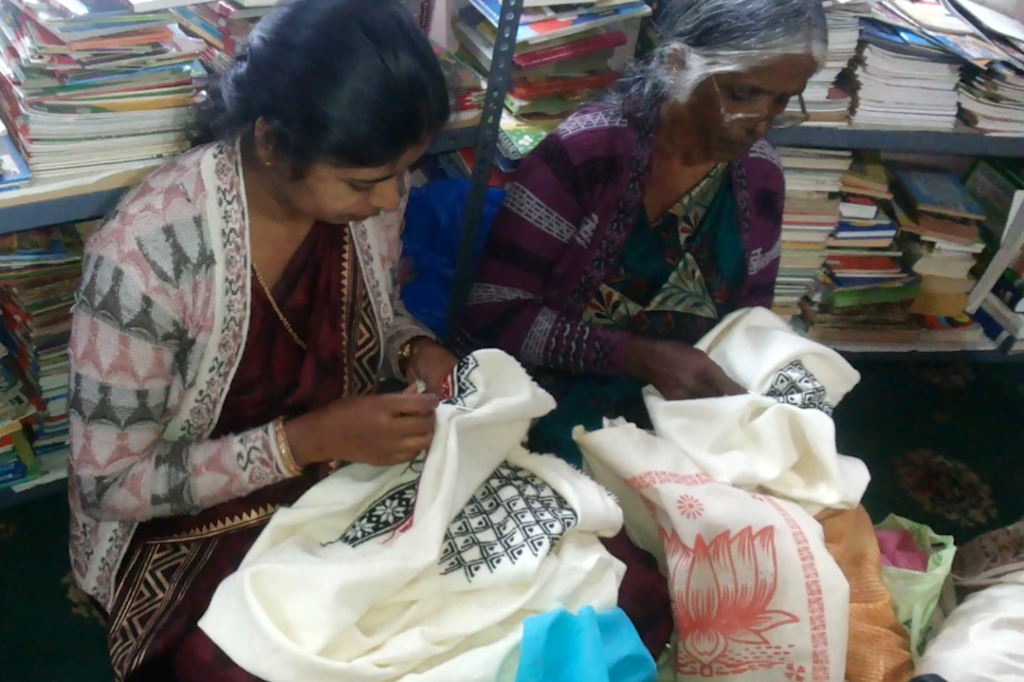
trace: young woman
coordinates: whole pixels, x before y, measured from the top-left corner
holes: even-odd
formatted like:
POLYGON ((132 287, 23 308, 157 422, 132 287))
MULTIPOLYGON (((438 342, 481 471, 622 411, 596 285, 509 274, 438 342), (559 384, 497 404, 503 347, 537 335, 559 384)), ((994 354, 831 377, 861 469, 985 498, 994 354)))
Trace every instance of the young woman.
POLYGON ((110 654, 118 680, 252 680, 227 662, 195 626, 219 581, 235 569, 275 508, 294 501, 335 465, 345 462, 388 464, 409 460, 430 443, 436 395, 456 361, 404 312, 395 289, 406 174, 450 116, 444 78, 427 40, 398 0, 295 0, 259 23, 242 54, 199 112, 198 148, 161 168, 128 195, 87 247, 84 276, 75 307, 71 348, 71 555, 76 579, 109 615, 110 654), (377 395, 381 373, 427 384, 428 394, 377 395))
POLYGON ((636 65, 605 100, 578 111, 522 162, 491 229, 463 324, 472 344, 499 346, 537 368, 536 377, 559 401, 558 409, 536 425, 530 447, 580 463, 570 432, 577 424, 598 429, 604 416, 626 416, 637 422, 647 421, 639 390, 650 383, 670 399, 727 395, 741 390, 708 357, 691 346, 725 314, 741 307, 770 306, 778 265, 784 190, 783 174, 773 149, 762 139, 770 127, 806 120, 801 93, 827 53, 827 30, 821 0, 662 0, 657 33, 660 41, 650 58, 636 65), (786 113, 792 100, 797 114, 786 113))

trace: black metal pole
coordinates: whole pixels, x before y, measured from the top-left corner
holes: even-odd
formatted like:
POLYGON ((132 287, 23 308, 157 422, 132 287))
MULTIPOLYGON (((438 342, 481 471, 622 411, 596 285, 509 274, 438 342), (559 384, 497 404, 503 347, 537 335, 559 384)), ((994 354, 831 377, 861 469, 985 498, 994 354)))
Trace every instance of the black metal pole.
POLYGON ((460 237, 459 249, 449 303, 447 337, 452 338, 463 313, 475 273, 474 258, 481 231, 489 179, 492 172, 505 97, 508 90, 523 0, 503 0, 481 120, 476 143, 474 167, 471 175, 460 237))

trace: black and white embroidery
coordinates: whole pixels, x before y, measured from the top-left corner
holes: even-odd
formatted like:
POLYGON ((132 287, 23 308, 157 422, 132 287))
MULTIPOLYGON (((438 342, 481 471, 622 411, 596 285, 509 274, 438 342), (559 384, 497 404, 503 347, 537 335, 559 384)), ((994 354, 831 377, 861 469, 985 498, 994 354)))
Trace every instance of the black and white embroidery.
POLYGON ((451 523, 446 533, 439 562, 443 576, 461 571, 469 582, 484 569, 492 573, 505 563, 514 564, 528 552, 536 557, 557 544, 564 535, 578 523, 578 516, 563 498, 540 478, 519 467, 503 464, 495 470, 451 523))
POLYGON ((419 482, 419 477, 391 489, 376 500, 350 524, 343 534, 335 542, 342 542, 354 547, 397 531, 410 519, 413 513, 419 482))
POLYGON ((479 367, 479 361, 472 355, 467 355, 460 360, 453 373, 448 379, 445 388, 450 390, 445 390, 446 396, 442 404, 466 407, 466 399, 478 391, 477 387, 470 378, 472 373, 479 367))
POLYGON ((772 380, 769 388, 765 395, 776 400, 781 403, 789 404, 802 409, 817 409, 829 416, 833 415, 833 406, 827 402, 827 391, 821 382, 805 367, 801 361, 794 361, 781 369, 772 380))

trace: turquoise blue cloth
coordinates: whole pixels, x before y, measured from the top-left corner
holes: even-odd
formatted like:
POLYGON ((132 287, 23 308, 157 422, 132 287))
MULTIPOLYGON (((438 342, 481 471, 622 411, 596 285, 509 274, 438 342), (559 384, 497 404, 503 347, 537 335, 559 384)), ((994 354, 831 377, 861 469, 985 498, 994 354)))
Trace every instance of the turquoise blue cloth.
POLYGON ((563 609, 527 619, 524 623, 524 631, 516 682, 653 682, 657 676, 656 663, 643 644, 635 628, 624 612, 619 608, 598 613, 592 607, 583 607, 576 616, 563 609))

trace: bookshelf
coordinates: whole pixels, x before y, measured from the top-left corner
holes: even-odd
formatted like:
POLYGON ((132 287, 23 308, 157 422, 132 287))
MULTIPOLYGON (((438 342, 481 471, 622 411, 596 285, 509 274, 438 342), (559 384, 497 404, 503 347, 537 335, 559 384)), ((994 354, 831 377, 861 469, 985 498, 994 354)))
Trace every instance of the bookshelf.
MULTIPOLYGON (((120 172, 97 180, 86 179, 69 187, 55 183, 53 191, 47 191, 44 185, 38 193, 26 194, 22 191, 13 192, 6 196, 0 192, 0 235, 39 227, 94 218, 109 213, 127 190, 148 173, 150 169, 120 172)), ((468 128, 443 132, 433 144, 429 153, 441 154, 473 146, 477 133, 476 129, 468 128)))
MULTIPOLYGON (((953 132, 819 127, 806 125, 770 132, 769 139, 778 146, 807 147, 830 149, 874 149, 891 152, 1024 158, 1024 137, 987 136, 968 131, 953 132)), ((42 226, 97 217, 111 211, 120 197, 144 174, 134 171, 109 177, 98 183, 91 182, 57 191, 24 198, 16 192, 13 199, 0 194, 0 234, 20 231, 42 226)), ((504 84, 496 84, 497 78, 490 79, 488 94, 493 90, 500 107, 496 113, 490 109, 491 99, 485 100, 484 121, 480 128, 445 132, 436 140, 429 153, 440 154, 474 146, 479 142, 486 144, 492 164, 502 101, 507 83, 509 66, 505 65, 504 84), (488 134, 490 125, 495 125, 492 133, 488 134), (488 122, 488 114, 494 117, 488 122)), ((471 188, 464 227, 466 236, 476 238, 488 178, 481 172, 471 179, 471 188)), ((495 58, 495 72, 499 71, 499 60, 495 58)), ((476 164, 482 169, 490 165, 476 164)), ((522 0, 506 0, 517 3, 522 0)))

